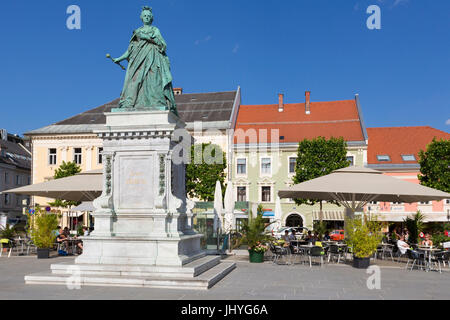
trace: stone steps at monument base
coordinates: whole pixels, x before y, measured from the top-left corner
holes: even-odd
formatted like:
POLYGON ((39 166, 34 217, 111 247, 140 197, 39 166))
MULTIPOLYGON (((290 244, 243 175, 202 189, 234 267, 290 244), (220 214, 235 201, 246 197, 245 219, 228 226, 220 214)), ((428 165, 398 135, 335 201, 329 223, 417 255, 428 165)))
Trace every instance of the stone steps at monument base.
POLYGON ((201 274, 219 264, 221 260, 221 256, 205 256, 181 267, 163 266, 150 266, 128 265, 109 265, 87 264, 73 264, 68 263, 51 265, 51 270, 53 274, 65 275, 70 274, 75 270, 82 275, 121 276, 132 276, 149 277, 156 276, 168 278, 192 278, 201 275, 201 274))
POLYGON ((79 276, 67 274, 39 273, 25 276, 25 280, 26 284, 50 285, 65 285, 72 289, 78 286, 103 286, 126 287, 160 288, 173 289, 206 290, 213 286, 236 268, 236 263, 222 262, 198 276, 193 278, 169 278, 162 276, 145 277, 131 276, 116 276, 84 275, 79 276))

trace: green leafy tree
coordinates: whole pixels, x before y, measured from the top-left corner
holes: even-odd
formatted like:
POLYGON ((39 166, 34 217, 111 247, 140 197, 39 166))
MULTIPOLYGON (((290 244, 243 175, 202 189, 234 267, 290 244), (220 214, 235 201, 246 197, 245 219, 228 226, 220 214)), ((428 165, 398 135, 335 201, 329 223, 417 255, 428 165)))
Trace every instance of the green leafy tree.
MULTIPOLYGON (((82 171, 80 167, 74 162, 67 162, 63 161, 60 167, 55 170, 54 179, 59 179, 75 175, 81 172, 82 171)), ((71 201, 66 201, 58 199, 57 199, 53 202, 48 204, 53 207, 60 207, 65 208, 79 204, 79 202, 71 201)))
MULTIPOLYGON (((347 145, 343 138, 332 138, 327 140, 323 137, 319 137, 311 140, 306 139, 299 143, 298 153, 296 167, 296 173, 293 179, 294 184, 298 184, 307 181, 329 174, 336 170, 347 167, 351 164, 347 159, 347 145)), ((322 201, 313 199, 293 199, 298 206, 303 204, 314 205, 320 202, 320 212, 322 212, 322 201)), ((330 202, 336 204, 336 202, 330 202)))
POLYGON ((433 139, 432 143, 428 145, 426 151, 421 150, 419 153, 420 174, 418 177, 421 184, 425 186, 446 192, 450 192, 450 140, 445 140, 443 139, 439 140, 433 139))
POLYGON ((381 223, 375 220, 371 220, 366 217, 362 218, 361 217, 357 217, 352 219, 347 218, 345 223, 346 227, 345 231, 346 233, 346 243, 352 247, 353 254, 358 258, 367 258, 373 255, 376 251, 379 244, 381 243, 383 235, 381 231, 381 223))
POLYGON ((413 244, 417 244, 419 241, 419 235, 421 231, 422 233, 424 226, 424 216, 419 210, 414 216, 413 218, 409 217, 404 220, 406 227, 409 233, 409 242, 413 244))
POLYGON ((29 215, 30 234, 33 242, 38 248, 43 249, 51 248, 56 239, 56 235, 55 230, 57 230, 58 224, 58 216, 54 214, 48 213, 36 206, 34 215, 29 215))
POLYGON ((201 199, 203 201, 214 201, 216 182, 220 181, 223 194, 225 191, 225 185, 224 185, 226 174, 225 172, 227 165, 225 152, 223 152, 220 146, 212 144, 203 144, 201 145, 195 145, 191 147, 191 162, 186 167, 186 190, 188 195, 193 198, 194 197, 201 199))

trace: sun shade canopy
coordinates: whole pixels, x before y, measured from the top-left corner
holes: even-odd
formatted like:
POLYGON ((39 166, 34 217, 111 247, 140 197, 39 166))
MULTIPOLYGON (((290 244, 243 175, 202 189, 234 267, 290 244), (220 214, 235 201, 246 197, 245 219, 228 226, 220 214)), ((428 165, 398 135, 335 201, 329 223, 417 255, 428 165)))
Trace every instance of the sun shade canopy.
POLYGON ((101 195, 102 191, 102 170, 93 170, 95 171, 84 172, 73 176, 49 181, 32 185, 25 186, 20 188, 3 191, 2 193, 9 193, 43 197, 71 201, 93 201, 101 195))
POLYGON ((335 200, 347 208, 355 209, 362 209, 369 201, 413 203, 447 199, 450 198, 450 194, 437 190, 382 174, 382 172, 362 167, 350 167, 338 170, 328 175, 324 176, 292 186, 291 188, 279 191, 280 198, 323 200, 328 201, 335 200))

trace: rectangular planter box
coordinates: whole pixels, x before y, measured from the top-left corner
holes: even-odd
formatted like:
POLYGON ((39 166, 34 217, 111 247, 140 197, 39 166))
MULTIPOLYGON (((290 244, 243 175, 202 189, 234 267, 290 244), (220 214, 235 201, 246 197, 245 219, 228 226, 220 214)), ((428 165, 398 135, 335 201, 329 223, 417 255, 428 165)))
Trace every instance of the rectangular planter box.
POLYGON ((37 252, 37 258, 40 259, 49 259, 50 255, 50 249, 39 249, 38 247, 37 252))
POLYGON ((355 268, 362 269, 367 269, 370 265, 370 258, 360 258, 354 257, 353 263, 353 267, 355 268))

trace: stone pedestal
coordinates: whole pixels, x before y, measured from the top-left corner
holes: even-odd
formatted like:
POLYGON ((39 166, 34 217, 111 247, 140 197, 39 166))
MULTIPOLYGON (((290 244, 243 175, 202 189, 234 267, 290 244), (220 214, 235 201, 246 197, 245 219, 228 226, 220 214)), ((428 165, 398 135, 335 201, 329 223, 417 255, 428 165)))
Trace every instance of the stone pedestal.
MULTIPOLYGON (((103 140, 104 183, 102 196, 94 201, 95 231, 88 237, 83 238, 84 253, 76 259, 74 268, 79 271, 87 284, 94 269, 96 275, 109 275, 112 270, 135 270, 134 277, 139 277, 139 270, 153 268, 152 275, 158 277, 167 278, 167 274, 173 274, 172 268, 180 274, 183 267, 201 260, 199 270, 206 272, 208 268, 214 268, 215 264, 211 264, 199 245, 202 236, 192 230, 192 205, 187 205, 185 189, 185 157, 190 156, 190 141, 191 137, 185 129, 185 125, 179 118, 169 111, 153 111, 151 112, 132 112, 106 113, 106 129, 96 132, 103 140)), ((39 278, 26 277, 27 283, 52 283, 51 279, 42 274, 39 278)), ((234 264, 222 266, 219 273, 224 275, 234 268, 234 264)), ((105 280, 105 285, 109 285, 117 280, 105 280)), ((52 270, 61 270, 57 266, 52 266, 52 270)))

